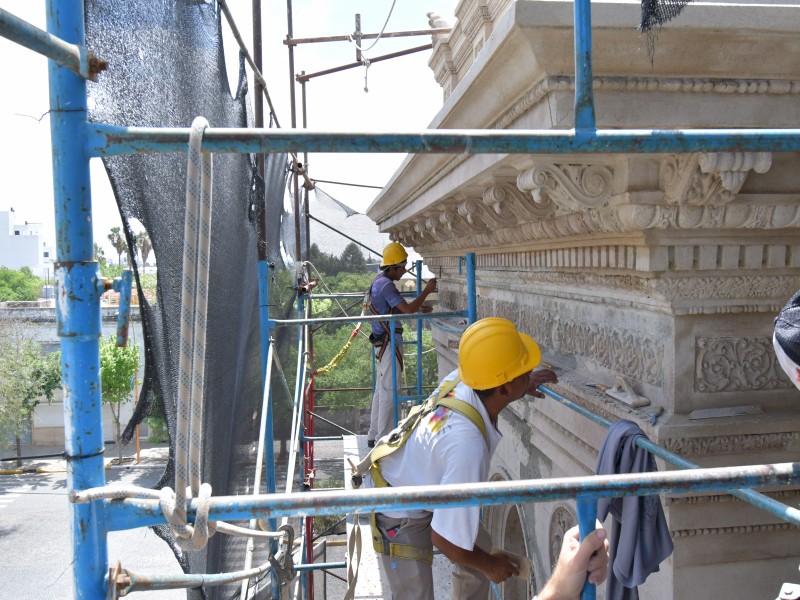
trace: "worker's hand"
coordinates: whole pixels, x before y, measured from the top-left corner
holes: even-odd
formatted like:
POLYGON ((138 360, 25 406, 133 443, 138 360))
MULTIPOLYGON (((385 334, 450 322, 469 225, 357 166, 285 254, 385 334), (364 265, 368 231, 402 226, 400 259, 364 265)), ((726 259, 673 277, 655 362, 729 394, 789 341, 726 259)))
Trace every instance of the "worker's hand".
POLYGON ((544 398, 544 394, 536 389, 541 385, 551 383, 557 383, 558 379, 556 373, 550 369, 540 369, 531 373, 529 377, 529 382, 528 394, 540 398, 544 398))
POLYGON ((424 313, 428 313, 432 312, 432 308, 431 306, 426 304, 422 304, 419 309, 419 312, 424 313))
POLYGON ((437 290, 436 289, 437 282, 436 278, 432 278, 432 279, 428 281, 425 288, 424 287, 424 292, 426 296, 431 293, 432 293, 437 290))
POLYGON ((484 574, 493 582, 497 584, 501 583, 512 576, 518 575, 518 570, 513 562, 506 556, 502 554, 489 554, 484 571, 484 574))
POLYGON ((578 600, 586 580, 595 585, 601 584, 607 578, 609 558, 608 549, 609 545, 602 525, 598 521, 596 530, 586 537, 584 541, 580 544, 578 527, 573 527, 565 535, 557 565, 545 587, 536 597, 540 600, 578 600))

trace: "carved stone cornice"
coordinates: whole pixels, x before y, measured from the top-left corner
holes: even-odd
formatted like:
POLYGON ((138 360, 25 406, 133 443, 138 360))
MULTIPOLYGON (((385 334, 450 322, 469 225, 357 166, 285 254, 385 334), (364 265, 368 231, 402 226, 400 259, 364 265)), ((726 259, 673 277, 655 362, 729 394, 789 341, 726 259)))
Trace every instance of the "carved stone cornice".
MULTIPOLYGON (((415 242, 428 245, 432 252, 456 251, 466 246, 497 246, 501 244, 524 244, 534 240, 543 240, 603 233, 620 234, 653 230, 680 229, 751 229, 762 230, 792 228, 800 226, 800 205, 777 204, 769 205, 755 205, 735 204, 722 206, 660 205, 647 204, 610 206, 525 222, 523 216, 511 226, 502 230, 490 230, 481 219, 474 217, 472 225, 455 207, 437 205, 430 210, 439 212, 440 220, 449 225, 435 236, 423 234, 429 213, 422 215, 389 229, 392 239, 414 246, 415 242)), ((464 207, 463 212, 468 213, 479 206, 477 202, 464 207)), ((505 206, 497 205, 500 210, 505 210, 505 206)))
POLYGON ((769 170, 772 159, 771 152, 724 152, 722 153, 698 153, 686 155, 671 154, 661 164, 659 179, 667 202, 672 204, 701 206, 706 205, 722 205, 730 203, 736 196, 743 184, 750 170, 763 174, 769 170))
MULTIPOLYGON (((757 79, 744 79, 740 80, 707 78, 615 77, 611 76, 594 76, 593 81, 593 88, 596 94, 604 92, 654 92, 740 95, 751 94, 773 95, 800 94, 800 81, 757 79)), ((574 92, 574 76, 549 76, 540 80, 526 93, 504 114, 491 124, 491 128, 506 129, 518 119, 543 100, 551 92, 574 92)))
POLYGON ((613 171, 606 165, 571 164, 557 163, 538 163, 534 167, 521 172, 517 178, 517 186, 521 191, 530 192, 534 203, 542 211, 554 205, 563 212, 572 212, 605 206, 612 194, 613 171))

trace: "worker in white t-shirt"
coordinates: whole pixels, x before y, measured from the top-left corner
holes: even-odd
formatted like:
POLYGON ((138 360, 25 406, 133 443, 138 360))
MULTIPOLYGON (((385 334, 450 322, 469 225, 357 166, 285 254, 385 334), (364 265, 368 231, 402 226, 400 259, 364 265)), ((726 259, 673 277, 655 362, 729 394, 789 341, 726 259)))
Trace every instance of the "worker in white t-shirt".
MULTIPOLYGON (((544 397, 537 389, 539 385, 558 382, 555 373, 550 369, 532 370, 540 363, 541 353, 535 341, 527 335, 519 333, 512 322, 500 318, 487 318, 470 325, 460 340, 458 369, 444 378, 436 393, 448 386, 452 391, 440 395, 470 404, 460 410, 440 406, 423 419, 401 448, 379 460, 380 473, 390 486, 404 486, 487 482, 491 457, 503 436, 497 428, 498 415, 506 406, 528 394, 544 397), (461 380, 453 387, 456 377, 461 380)), ((379 547, 383 543, 382 563, 395 600, 433 600, 432 547, 436 547, 455 564, 452 579, 452 599, 487 599, 491 582, 500 583, 519 572, 511 560, 502 554, 491 555, 491 538, 480 522, 480 506, 467 506, 429 511, 413 510, 388 511, 375 514, 379 547)), ((557 568, 537 599, 577 599, 587 577, 591 583, 600 583, 606 578, 608 559, 604 531, 600 528, 579 545, 576 528, 567 534, 557 568)))

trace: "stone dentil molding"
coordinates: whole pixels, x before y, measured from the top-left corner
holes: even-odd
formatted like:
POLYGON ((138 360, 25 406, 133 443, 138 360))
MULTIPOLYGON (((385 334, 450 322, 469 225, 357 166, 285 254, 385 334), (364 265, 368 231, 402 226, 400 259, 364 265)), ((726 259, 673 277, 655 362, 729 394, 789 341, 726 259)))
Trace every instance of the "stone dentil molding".
POLYGON ((772 156, 770 152, 724 152, 720 153, 698 153, 687 155, 671 154, 661 163, 660 181, 667 203, 683 205, 721 205, 730 203, 742 187, 748 173, 752 170, 758 173, 766 173, 771 166, 772 156))

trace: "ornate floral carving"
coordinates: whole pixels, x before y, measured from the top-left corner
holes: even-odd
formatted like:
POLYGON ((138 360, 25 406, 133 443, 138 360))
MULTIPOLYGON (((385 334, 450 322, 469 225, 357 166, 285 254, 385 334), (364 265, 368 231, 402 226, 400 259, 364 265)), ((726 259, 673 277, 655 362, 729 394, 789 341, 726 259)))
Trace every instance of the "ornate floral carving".
POLYGON ((704 153, 700 155, 699 167, 703 173, 718 173, 723 188, 736 194, 741 188, 750 170, 760 173, 766 173, 771 166, 772 156, 770 152, 721 152, 717 153, 704 153))
POLYGON ((541 207, 547 207, 549 202, 553 202, 561 209, 567 211, 578 211, 588 208, 595 208, 606 205, 611 196, 612 189, 613 173, 609 167, 601 165, 546 164, 541 163, 517 175, 517 185, 520 190, 530 192, 535 204, 541 207))
POLYGON ((663 345, 655 340, 648 338, 644 332, 623 330, 613 327, 601 327, 592 323, 567 321, 555 316, 550 325, 553 346, 559 351, 568 354, 588 357, 593 361, 613 371, 630 377, 635 380, 655 385, 661 385, 663 376, 663 345))
POLYGON ((661 442, 668 451, 684 456, 745 454, 767 450, 787 450, 796 451, 800 443, 800 432, 779 432, 767 434, 749 434, 710 437, 688 438, 669 438, 661 442))
POLYGON ((695 206, 727 204, 733 200, 741 188, 749 172, 753 170, 759 173, 764 173, 771 167, 771 153, 763 152, 726 152, 722 153, 699 153, 688 155, 669 155, 661 165, 660 180, 665 193, 666 201, 674 204, 695 206))
POLYGON ((566 532, 577 524, 577 518, 572 509, 564 506, 558 506, 553 513, 550 521, 549 534, 550 566, 552 571, 557 563, 561 548, 566 532))
POLYGON ((552 203, 538 204, 532 200, 531 196, 525 193, 512 183, 506 182, 499 182, 486 188, 483 194, 483 202, 498 217, 511 223, 515 223, 548 217, 553 213, 552 203))
POLYGON ((775 359, 771 341, 766 338, 727 338, 698 338, 696 342, 695 389, 700 392, 713 393, 727 391, 789 389, 792 385, 775 359))

